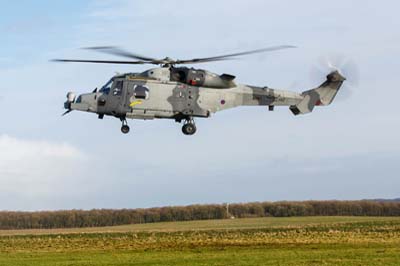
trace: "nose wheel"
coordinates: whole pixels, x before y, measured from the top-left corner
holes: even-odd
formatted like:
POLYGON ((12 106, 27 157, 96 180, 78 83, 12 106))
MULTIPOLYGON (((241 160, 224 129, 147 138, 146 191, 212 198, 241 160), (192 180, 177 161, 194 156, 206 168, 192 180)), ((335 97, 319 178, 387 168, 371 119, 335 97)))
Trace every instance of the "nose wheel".
POLYGON ((187 120, 186 119, 184 126, 183 124, 182 130, 183 134, 188 135, 194 135, 196 133, 197 129, 193 119, 192 118, 187 120))
POLYGON ((121 131, 123 134, 128 134, 130 132, 130 128, 127 123, 126 119, 121 119, 122 122, 121 131))

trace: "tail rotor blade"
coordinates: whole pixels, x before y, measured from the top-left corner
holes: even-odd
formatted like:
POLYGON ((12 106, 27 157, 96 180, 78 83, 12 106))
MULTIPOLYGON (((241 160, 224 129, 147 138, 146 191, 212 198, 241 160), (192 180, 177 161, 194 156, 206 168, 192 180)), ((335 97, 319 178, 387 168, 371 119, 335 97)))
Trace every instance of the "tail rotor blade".
POLYGON ((315 66, 311 69, 310 76, 313 81, 323 81, 328 73, 333 71, 337 71, 346 78, 346 80, 343 85, 343 87, 337 97, 338 101, 344 100, 350 98, 355 90, 358 88, 360 76, 357 64, 352 60, 348 58, 341 56, 332 56, 328 57, 326 56, 320 58, 315 66))

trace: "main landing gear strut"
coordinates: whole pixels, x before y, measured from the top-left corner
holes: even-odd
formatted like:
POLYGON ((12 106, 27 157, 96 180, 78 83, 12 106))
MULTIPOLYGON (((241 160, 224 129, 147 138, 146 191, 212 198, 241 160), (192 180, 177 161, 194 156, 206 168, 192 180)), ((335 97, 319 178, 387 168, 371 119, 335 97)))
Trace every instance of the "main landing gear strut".
POLYGON ((128 126, 126 118, 121 118, 122 125, 121 128, 121 132, 124 134, 128 134, 130 130, 130 127, 128 126))
POLYGON ((197 129, 193 118, 189 117, 191 118, 186 119, 182 128, 182 130, 183 134, 188 135, 194 135, 196 133, 197 129))

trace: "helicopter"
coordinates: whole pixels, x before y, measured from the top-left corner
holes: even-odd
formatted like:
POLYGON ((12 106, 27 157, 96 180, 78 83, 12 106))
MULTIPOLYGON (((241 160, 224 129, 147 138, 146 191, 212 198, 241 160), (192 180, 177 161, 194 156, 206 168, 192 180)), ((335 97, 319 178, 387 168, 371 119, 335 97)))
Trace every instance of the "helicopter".
POLYGON ((289 45, 281 45, 255 50, 210 57, 184 60, 176 60, 168 57, 161 59, 138 55, 117 47, 109 46, 84 48, 130 59, 125 61, 113 60, 55 59, 51 61, 75 63, 112 64, 137 65, 150 64, 159 66, 140 73, 128 73, 115 75, 101 88, 78 96, 72 92, 68 92, 66 102, 64 103, 65 115, 75 110, 94 113, 102 120, 105 116, 112 116, 118 118, 122 123, 121 132, 127 134, 130 130, 126 119, 152 120, 157 119, 172 119, 179 123, 183 122, 182 131, 184 135, 194 135, 197 130, 194 118, 209 118, 213 113, 241 106, 260 106, 267 107, 269 111, 274 111, 276 106, 288 106, 290 111, 295 115, 307 114, 313 111, 315 106, 326 106, 331 104, 346 79, 336 68, 326 76, 326 81, 319 86, 301 93, 290 91, 270 88, 266 86, 261 87, 239 84, 235 82, 236 76, 229 74, 219 75, 206 70, 191 68, 182 65, 194 64, 227 60, 232 59, 245 55, 276 51, 296 47, 289 45))

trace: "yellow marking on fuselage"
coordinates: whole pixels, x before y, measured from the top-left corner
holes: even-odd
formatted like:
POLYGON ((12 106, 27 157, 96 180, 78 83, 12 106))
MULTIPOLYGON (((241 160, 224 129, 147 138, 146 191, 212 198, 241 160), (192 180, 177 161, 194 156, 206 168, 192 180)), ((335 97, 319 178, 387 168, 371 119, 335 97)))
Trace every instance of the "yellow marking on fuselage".
POLYGON ((142 104, 142 101, 138 100, 137 101, 131 102, 129 106, 132 107, 136 106, 137 105, 142 104))

